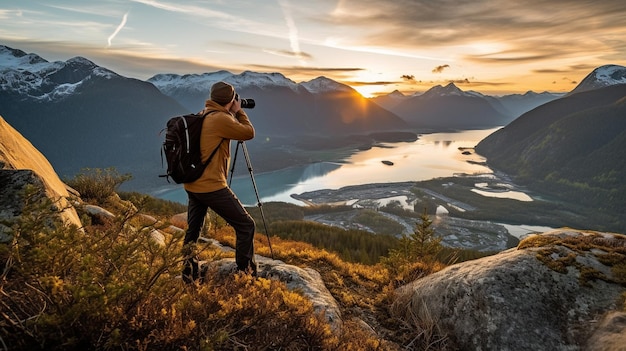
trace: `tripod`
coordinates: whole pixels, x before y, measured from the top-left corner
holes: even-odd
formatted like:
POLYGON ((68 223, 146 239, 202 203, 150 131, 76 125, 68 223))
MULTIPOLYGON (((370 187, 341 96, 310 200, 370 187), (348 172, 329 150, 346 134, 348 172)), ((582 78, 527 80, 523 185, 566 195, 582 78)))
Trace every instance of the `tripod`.
POLYGON ((232 166, 230 170, 230 178, 228 184, 230 188, 232 182, 235 166, 240 145, 241 146, 249 173, 251 178, 251 180, 256 197, 258 206, 262 219, 265 231, 267 236, 269 249, 270 250, 271 258, 274 259, 274 256, 271 244, 270 237, 265 218, 262 206, 257 188, 255 179, 253 175, 253 171, 248 151, 244 141, 238 141, 236 146, 235 153, 233 157, 232 166))

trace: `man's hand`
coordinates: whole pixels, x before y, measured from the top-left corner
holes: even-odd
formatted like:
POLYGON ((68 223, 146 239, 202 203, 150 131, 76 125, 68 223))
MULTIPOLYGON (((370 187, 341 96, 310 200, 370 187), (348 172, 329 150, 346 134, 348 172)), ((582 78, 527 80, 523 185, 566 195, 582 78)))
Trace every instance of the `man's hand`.
POLYGON ((241 110, 241 100, 239 99, 234 99, 231 105, 230 110, 233 114, 235 114, 241 110))

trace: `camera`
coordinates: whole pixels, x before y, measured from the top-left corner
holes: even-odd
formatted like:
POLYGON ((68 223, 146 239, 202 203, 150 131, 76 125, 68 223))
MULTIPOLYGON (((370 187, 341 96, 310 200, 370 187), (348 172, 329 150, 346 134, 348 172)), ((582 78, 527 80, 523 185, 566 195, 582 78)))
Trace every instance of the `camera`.
MULTIPOLYGON (((241 105, 240 103, 241 108, 244 108, 251 109, 255 107, 255 101, 252 99, 247 99, 241 98, 241 105)), ((235 100, 240 100, 240 98, 238 94, 235 95, 235 100)))

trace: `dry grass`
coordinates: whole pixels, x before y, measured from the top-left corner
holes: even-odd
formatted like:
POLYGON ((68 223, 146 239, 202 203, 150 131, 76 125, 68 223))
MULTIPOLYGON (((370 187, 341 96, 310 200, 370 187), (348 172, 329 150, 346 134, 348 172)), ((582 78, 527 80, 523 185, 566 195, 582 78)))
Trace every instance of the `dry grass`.
MULTIPOLYGON (((202 284, 185 285, 180 278, 182 267, 182 230, 172 230, 172 224, 185 228, 185 220, 172 214, 181 212, 155 200, 122 200, 112 191, 127 178, 112 170, 86 172, 73 183, 95 203, 114 213, 116 217, 85 222, 85 228, 65 227, 55 221, 49 201, 28 203, 14 230, 13 242, 0 245, 0 261, 4 266, 0 279, 0 348, 15 350, 150 350, 362 350, 445 349, 444 336, 440 336, 435 316, 398 320, 389 311, 395 287, 439 270, 445 265, 432 261, 415 261, 391 271, 386 264, 368 265, 344 262, 338 255, 302 242, 271 238, 275 258, 290 264, 317 270, 342 310, 343 327, 333 331, 322 315, 315 312, 310 302, 296 291, 291 291, 281 282, 239 274, 225 276, 214 274, 202 284), (167 227, 162 245, 150 239, 153 231, 167 227), (156 209, 151 215, 141 212, 146 208, 156 209)), ((202 234, 231 247, 235 247, 235 237, 232 229, 216 216, 210 214, 202 234)), ((209 245, 201 245, 198 252, 202 260, 216 260, 229 255, 209 245)), ((256 254, 270 256, 267 236, 259 234, 255 238, 256 254)))
MULTIPOLYGON (((5 267, 0 284, 0 346, 10 345, 12 350, 62 350, 105 349, 138 350, 236 350, 278 349, 285 350, 394 350, 398 346, 373 333, 347 313, 344 328, 334 332, 323 317, 314 311, 311 303, 297 292, 291 291, 281 282, 240 274, 221 277, 215 275, 204 284, 187 286, 178 278, 181 268, 182 232, 166 235, 165 245, 161 246, 148 239, 150 231, 170 223, 153 223, 126 205, 113 206, 117 220, 87 227, 82 231, 70 227, 44 225, 49 220, 43 213, 48 204, 31 204, 22 222, 17 225, 13 242, 0 248, 0 259, 5 267)), ((374 309, 378 294, 388 281, 382 268, 345 263, 335 255, 305 244, 272 238, 278 258, 290 263, 319 269, 342 306, 356 306, 374 309)), ((209 231, 221 241, 234 247, 234 236, 231 227, 221 227, 209 231)), ((206 259, 219 259, 223 254, 212 247, 204 247, 200 254, 206 259)), ((256 244, 259 254, 269 254, 266 236, 258 235, 256 244)))
POLYGON ((426 304, 424 300, 411 294, 405 294, 398 297, 391 307, 394 315, 403 316, 401 327, 402 328, 411 332, 405 333, 410 339, 405 342, 405 350, 446 350, 450 348, 451 344, 446 334, 439 326, 439 313, 426 304))

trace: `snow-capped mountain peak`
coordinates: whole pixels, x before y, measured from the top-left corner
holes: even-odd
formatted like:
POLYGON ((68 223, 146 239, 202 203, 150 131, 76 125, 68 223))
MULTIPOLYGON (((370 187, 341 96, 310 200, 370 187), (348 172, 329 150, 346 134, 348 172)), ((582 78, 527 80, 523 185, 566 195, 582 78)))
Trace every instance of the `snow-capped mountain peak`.
POLYGON ((261 88, 281 86, 296 90, 297 84, 280 73, 261 73, 245 71, 240 74, 234 74, 228 71, 223 70, 215 72, 198 74, 176 75, 178 74, 158 74, 147 80, 158 88, 158 89, 167 94, 179 89, 183 88, 199 92, 208 92, 213 84, 219 81, 223 81, 235 86, 238 90, 253 87, 261 88))
POLYGON ((598 68, 594 70, 595 74, 595 78, 597 82, 606 86, 610 85, 619 84, 626 84, 626 67, 622 66, 614 65, 606 65, 598 68))
POLYGON ((449 84, 445 86, 437 85, 426 91, 424 94, 420 95, 420 97, 427 98, 431 98, 447 96, 473 96, 464 92, 460 89, 453 83, 449 83, 449 84))
POLYGON ((626 84, 626 67, 617 65, 613 65, 611 64, 598 67, 585 77, 577 87, 568 94, 570 94, 597 89, 618 84, 626 84))
POLYGON ((75 57, 64 62, 59 61, 50 62, 34 54, 27 54, 23 51, 0 45, 0 90, 11 91, 30 96, 39 100, 48 100, 59 99, 72 94, 83 81, 95 77, 100 77, 108 79, 118 75, 113 72, 99 66, 84 57, 75 57))
POLYGON ((83 57, 78 56, 68 59, 65 63, 70 64, 80 65, 93 68, 97 67, 97 65, 91 61, 83 57))
POLYGON ((321 76, 306 82, 299 83, 306 89, 311 93, 316 94, 330 92, 344 91, 347 92, 355 92, 355 90, 349 86, 335 81, 330 79, 323 76, 321 76))
POLYGON ((23 51, 17 49, 13 49, 3 45, 0 45, 0 68, 11 68, 15 69, 21 66, 25 66, 43 63, 47 63, 49 62, 35 54, 28 54, 23 51))

